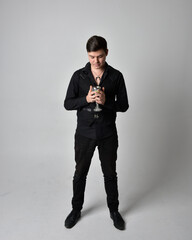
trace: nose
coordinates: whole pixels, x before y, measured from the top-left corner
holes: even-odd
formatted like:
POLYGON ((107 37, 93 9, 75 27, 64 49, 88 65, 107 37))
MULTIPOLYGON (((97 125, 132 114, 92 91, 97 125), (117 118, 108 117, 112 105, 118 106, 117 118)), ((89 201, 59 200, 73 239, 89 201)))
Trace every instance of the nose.
POLYGON ((97 56, 95 59, 96 64, 97 63, 99 62, 99 58, 97 56))

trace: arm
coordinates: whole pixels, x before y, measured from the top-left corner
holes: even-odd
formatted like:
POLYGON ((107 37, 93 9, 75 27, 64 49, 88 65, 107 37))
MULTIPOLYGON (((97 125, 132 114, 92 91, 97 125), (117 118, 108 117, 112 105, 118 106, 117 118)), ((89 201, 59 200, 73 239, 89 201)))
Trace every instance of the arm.
POLYGON ((127 94, 125 83, 124 79, 122 74, 120 74, 120 78, 119 76, 117 87, 117 91, 115 103, 115 108, 116 112, 124 112, 128 110, 129 106, 127 94))
POLYGON ((106 100, 104 105, 103 106, 104 108, 115 111, 116 112, 126 112, 129 107, 128 99, 127 94, 125 83, 122 73, 121 75, 121 72, 117 80, 117 82, 115 88, 116 89, 115 96, 115 100, 109 99, 106 96, 106 100))
POLYGON ((67 90, 66 97, 64 101, 64 106, 66 110, 76 110, 87 105, 88 103, 86 99, 86 96, 79 97, 78 93, 79 91, 78 81, 79 77, 77 73, 74 73, 72 77, 67 90))

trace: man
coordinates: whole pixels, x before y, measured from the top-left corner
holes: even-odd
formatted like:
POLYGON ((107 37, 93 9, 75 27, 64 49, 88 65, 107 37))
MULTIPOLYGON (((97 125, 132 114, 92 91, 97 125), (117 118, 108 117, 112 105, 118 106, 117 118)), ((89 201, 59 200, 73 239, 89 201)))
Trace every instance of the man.
POLYGON ((107 64, 106 59, 108 54, 107 43, 103 37, 97 36, 93 36, 88 41, 86 46, 89 60, 85 67, 76 71, 71 78, 64 103, 64 107, 68 110, 77 110, 77 126, 75 136, 75 156, 76 166, 73 181, 73 187, 72 210, 65 221, 65 228, 72 228, 80 218, 84 200, 84 195, 87 176, 91 162, 92 157, 96 147, 98 148, 105 185, 105 188, 107 196, 107 204, 115 227, 120 230, 125 230, 125 223, 122 217, 118 211, 119 202, 118 197, 118 192, 116 166, 118 139, 115 121, 116 121, 116 112, 125 112, 129 107, 126 89, 124 79, 122 74, 107 64), (99 87, 101 90, 93 91, 94 87, 99 87))

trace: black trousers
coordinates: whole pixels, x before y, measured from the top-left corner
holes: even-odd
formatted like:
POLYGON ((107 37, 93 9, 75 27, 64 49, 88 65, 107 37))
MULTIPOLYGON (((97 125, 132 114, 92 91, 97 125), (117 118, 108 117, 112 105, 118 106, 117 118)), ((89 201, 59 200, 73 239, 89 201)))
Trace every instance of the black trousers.
POLYGON ((102 171, 104 177, 105 189, 107 196, 107 204, 110 211, 114 211, 118 210, 119 201, 118 200, 118 188, 117 183, 116 162, 117 158, 118 138, 116 133, 111 136, 107 138, 99 140, 90 139, 80 135, 75 134, 75 155, 76 167, 73 180, 73 192, 72 205, 73 209, 77 210, 81 210, 83 206, 84 200, 84 195, 86 183, 87 176, 93 155, 96 147, 98 147, 99 156, 101 164, 102 171))

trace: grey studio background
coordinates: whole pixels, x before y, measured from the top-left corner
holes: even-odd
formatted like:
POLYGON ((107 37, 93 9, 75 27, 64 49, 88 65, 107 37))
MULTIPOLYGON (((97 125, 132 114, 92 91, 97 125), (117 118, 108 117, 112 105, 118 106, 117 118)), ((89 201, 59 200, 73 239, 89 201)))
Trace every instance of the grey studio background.
POLYGON ((35 239, 40 240, 59 239, 125 239, 188 240, 192 234, 191 226, 192 216, 191 191, 192 121, 192 98, 191 94, 192 80, 192 2, 188 0, 121 0, 117 1, 101 0, 64 1, 60 0, 0 0, 0 134, 0 239, 13 240, 35 239), (63 102, 69 81, 74 71, 84 66, 88 60, 85 49, 86 39, 95 34, 103 36, 108 40, 109 53, 107 62, 122 72, 126 82, 130 105, 128 112, 118 114, 117 123, 120 144, 118 154, 117 168, 119 177, 120 211, 126 221, 126 231, 121 232, 114 228, 107 209, 102 175, 97 153, 94 156, 88 178, 82 220, 70 231, 63 227, 64 220, 71 209, 72 179, 74 168, 73 138, 76 124, 76 113, 64 111, 63 102))

